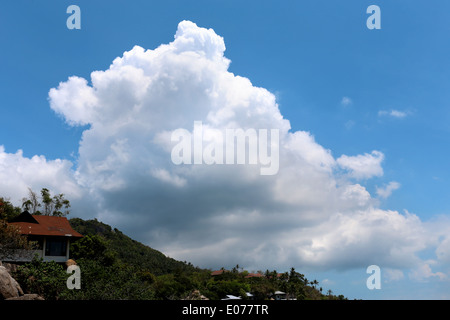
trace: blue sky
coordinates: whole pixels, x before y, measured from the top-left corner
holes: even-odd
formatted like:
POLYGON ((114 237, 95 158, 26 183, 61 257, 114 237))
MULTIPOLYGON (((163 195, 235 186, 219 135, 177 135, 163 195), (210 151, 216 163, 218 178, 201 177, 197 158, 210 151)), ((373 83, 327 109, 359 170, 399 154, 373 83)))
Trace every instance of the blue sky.
MULTIPOLYGON (((49 105, 49 90, 74 75, 89 80, 92 71, 108 69, 114 59, 137 45, 150 50, 173 41, 178 22, 188 20, 223 37, 226 46, 225 57, 231 60, 228 72, 250 79, 253 86, 265 88, 276 96, 280 112, 290 123, 292 131, 308 131, 323 148, 329 150, 334 158, 370 153, 375 149, 385 155, 382 162, 383 174, 357 181, 379 202, 377 206, 382 210, 407 211, 417 216, 424 224, 448 217, 450 210, 449 196, 450 90, 450 51, 448 15, 450 4, 444 1, 435 2, 432 6, 425 1, 330 1, 119 1, 12 1, 0 4, 0 30, 1 38, 0 106, 1 110, 0 143, 8 155, 22 149, 24 158, 42 155, 49 161, 56 159, 68 160, 76 172, 80 159, 79 148, 82 135, 89 125, 73 126, 67 123, 68 115, 55 113, 49 105), (75 4, 81 8, 81 30, 70 30, 66 28, 67 6, 75 4), (381 30, 370 30, 366 27, 367 7, 376 3, 381 9, 381 30), (388 197, 377 197, 377 189, 387 186, 391 181, 398 184, 388 197)), ((357 298, 449 298, 448 280, 439 281, 433 276, 419 281, 410 281, 405 270, 401 280, 387 282, 381 291, 370 291, 365 287, 366 271, 355 265, 339 271, 330 266, 317 274, 318 281, 324 280, 333 291, 357 298)), ((98 216, 125 229, 129 235, 145 242, 146 237, 139 228, 126 223, 116 216, 110 220, 94 210, 88 214, 79 212, 82 217, 98 216)), ((448 276, 449 265, 436 261, 434 247, 415 253, 436 268, 431 272, 442 272, 448 276)), ((73 205, 73 214, 77 215, 77 208, 73 205)), ((38 189, 40 185, 28 182, 38 189)))

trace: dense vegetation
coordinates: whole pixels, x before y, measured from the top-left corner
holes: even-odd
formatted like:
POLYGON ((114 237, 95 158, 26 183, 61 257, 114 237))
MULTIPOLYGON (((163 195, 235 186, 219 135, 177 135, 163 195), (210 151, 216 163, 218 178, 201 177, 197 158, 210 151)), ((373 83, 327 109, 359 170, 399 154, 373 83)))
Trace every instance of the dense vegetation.
MULTIPOLYGON (((143 270, 150 270, 155 275, 159 275, 181 271, 192 271, 197 270, 190 263, 178 261, 167 257, 162 253, 147 246, 125 235, 116 228, 112 228, 108 225, 98 221, 95 219, 86 221, 79 218, 73 218, 69 220, 72 227, 80 233, 87 236, 92 240, 92 236, 97 236, 104 241, 108 249, 107 254, 114 255, 117 259, 130 265, 138 266, 143 270)), ((84 239, 74 243, 75 251, 74 260, 83 257, 83 254, 78 254, 81 245, 88 240, 84 239)))
POLYGON ((20 208, 16 207, 9 201, 1 197, 0 198, 0 259, 3 258, 3 259, 11 257, 15 255, 18 251, 23 249, 28 250, 33 248, 33 244, 29 242, 26 238, 22 237, 19 231, 15 228, 9 225, 8 226, 8 221, 19 215, 21 212, 20 208))

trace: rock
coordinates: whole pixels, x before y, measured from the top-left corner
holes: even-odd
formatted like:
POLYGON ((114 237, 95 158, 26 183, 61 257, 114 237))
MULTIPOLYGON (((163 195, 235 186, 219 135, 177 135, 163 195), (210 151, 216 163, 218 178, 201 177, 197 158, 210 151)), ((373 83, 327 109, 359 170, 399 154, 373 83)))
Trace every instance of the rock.
POLYGON ((45 300, 45 299, 37 294, 24 294, 24 295, 17 297, 5 299, 8 300, 45 300))
POLYGON ((11 277, 11 276, 7 270, 4 266, 0 266, 0 298, 7 299, 12 298, 16 298, 23 294, 23 292, 20 286, 15 279, 11 277))
POLYGON ((10 274, 11 274, 16 271, 18 266, 17 264, 7 263, 3 263, 3 265, 7 270, 10 274))
POLYGON ((209 300, 209 299, 201 294, 199 290, 194 290, 184 299, 182 300, 209 300))
POLYGON ((76 261, 72 259, 68 259, 65 264, 66 264, 66 267, 68 267, 72 265, 77 265, 76 261))

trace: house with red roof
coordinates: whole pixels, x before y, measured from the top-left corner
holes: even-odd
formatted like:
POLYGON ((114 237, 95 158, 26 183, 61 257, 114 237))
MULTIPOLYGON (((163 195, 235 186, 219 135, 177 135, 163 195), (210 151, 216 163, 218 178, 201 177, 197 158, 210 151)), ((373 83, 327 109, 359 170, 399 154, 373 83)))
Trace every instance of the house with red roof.
POLYGON ((69 258, 69 248, 71 242, 84 237, 71 227, 67 218, 63 217, 40 215, 32 215, 27 211, 25 211, 8 223, 17 227, 22 235, 27 236, 28 240, 36 242, 36 248, 31 252, 23 252, 8 262, 28 262, 36 255, 44 261, 66 262, 69 258))

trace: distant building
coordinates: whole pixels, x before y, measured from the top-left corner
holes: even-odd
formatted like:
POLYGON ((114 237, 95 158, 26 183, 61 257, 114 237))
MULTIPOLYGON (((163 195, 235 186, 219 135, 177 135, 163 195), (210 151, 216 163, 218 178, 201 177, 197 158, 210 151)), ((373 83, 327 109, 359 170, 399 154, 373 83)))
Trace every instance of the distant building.
POLYGON ((249 300, 256 300, 255 296, 251 293, 250 292, 246 292, 246 299, 249 300))
POLYGON ((247 273, 249 274, 244 277, 247 278, 262 278, 266 276, 260 273, 247 273))
POLYGON ((232 295, 226 295, 226 297, 221 299, 222 300, 240 300, 243 298, 232 295))
POLYGON ((211 276, 216 276, 221 275, 225 272, 229 272, 226 270, 216 270, 211 272, 211 276))
POLYGON ((287 296, 285 292, 279 291, 275 291, 273 295, 272 294, 270 298, 274 300, 286 300, 287 296))
POLYGON ((34 251, 21 252, 15 257, 4 262, 29 262, 36 255, 44 261, 66 262, 69 258, 69 248, 71 242, 84 236, 72 229, 67 218, 62 217, 39 215, 32 215, 27 211, 25 211, 11 221, 9 224, 18 227, 21 234, 27 236, 28 240, 37 242, 37 247, 34 251))

